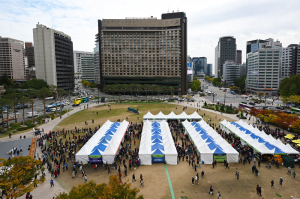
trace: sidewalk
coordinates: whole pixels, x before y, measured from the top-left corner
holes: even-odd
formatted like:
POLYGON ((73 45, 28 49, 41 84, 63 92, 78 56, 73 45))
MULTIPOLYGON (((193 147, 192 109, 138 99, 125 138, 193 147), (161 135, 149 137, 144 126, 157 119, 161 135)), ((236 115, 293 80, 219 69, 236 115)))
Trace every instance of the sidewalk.
MULTIPOLYGON (((50 185, 51 175, 46 168, 45 170, 46 176, 46 179, 44 183, 40 185, 31 192, 31 195, 35 198, 48 199, 52 199, 57 195, 62 192, 68 192, 53 178, 54 182, 54 187, 50 188, 50 185)), ((62 116, 61 120, 59 117, 53 120, 46 124, 44 124, 38 127, 41 129, 43 128, 45 133, 47 133, 52 130, 64 119, 75 113, 80 112, 78 111, 84 110, 82 105, 81 109, 80 107, 75 107, 74 109, 62 116)), ((28 131, 20 134, 12 134, 11 138, 8 137, 0 138, 0 143, 20 139, 20 136, 26 136, 26 138, 30 138, 35 137, 35 136, 32 129, 28 131)), ((37 146, 35 154, 36 154, 36 157, 41 157, 42 153, 41 148, 37 146)), ((100 105, 104 104, 102 103, 98 104, 94 103, 90 104, 89 103, 89 108, 100 105)), ((18 198, 21 199, 25 198, 25 195, 22 196, 18 198)))

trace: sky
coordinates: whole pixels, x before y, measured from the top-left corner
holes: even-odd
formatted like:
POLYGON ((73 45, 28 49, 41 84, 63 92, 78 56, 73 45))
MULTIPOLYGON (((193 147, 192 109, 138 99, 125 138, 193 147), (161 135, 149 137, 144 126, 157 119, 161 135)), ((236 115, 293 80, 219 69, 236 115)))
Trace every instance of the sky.
POLYGON ((225 36, 235 36, 237 43, 237 49, 242 50, 242 61, 246 61, 245 57, 246 41, 257 39, 263 39, 272 38, 281 42, 285 48, 290 44, 299 44, 300 40, 300 28, 299 24, 300 14, 299 10, 300 6, 299 0, 220 0, 186 0, 184 1, 174 0, 84 0, 13 0, 9 1, 5 0, 0 0, 0 36, 13 38, 28 42, 33 42, 33 30, 38 22, 49 27, 63 32, 71 36, 74 50, 93 52, 95 45, 95 35, 98 31, 97 24, 97 19, 124 19, 127 17, 148 17, 153 16, 160 19, 162 13, 172 12, 174 11, 185 12, 188 19, 188 54, 192 57, 207 57, 207 63, 212 63, 214 68, 215 62, 215 48, 220 37, 225 36))

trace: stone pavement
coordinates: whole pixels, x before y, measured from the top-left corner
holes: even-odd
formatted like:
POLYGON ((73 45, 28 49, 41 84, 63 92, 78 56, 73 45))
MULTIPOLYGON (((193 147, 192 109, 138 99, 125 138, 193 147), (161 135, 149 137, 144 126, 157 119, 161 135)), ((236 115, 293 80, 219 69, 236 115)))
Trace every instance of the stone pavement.
MULTIPOLYGON (((70 190, 65 190, 54 178, 54 187, 50 188, 50 185, 51 175, 46 168, 45 172, 46 174, 46 179, 44 183, 40 185, 31 192, 31 194, 33 198, 46 199, 52 199, 61 192, 66 192, 70 190)), ((55 128, 62 120, 75 113, 84 109, 82 104, 81 107, 75 107, 74 109, 62 116, 61 120, 59 117, 49 122, 38 127, 41 131, 43 127, 45 133, 47 133, 55 128)), ((32 129, 28 131, 20 134, 12 134, 11 138, 8 137, 0 138, 0 143, 15 140, 20 139, 20 136, 26 136, 26 138, 30 138, 35 136, 33 130, 34 129, 32 129)), ((36 151, 36 157, 41 157, 42 153, 41 148, 37 146, 36 151)), ((104 104, 102 103, 98 104, 94 103, 89 103, 89 108, 100 105, 104 104)), ((25 194, 22 196, 18 198, 22 199, 25 198, 25 194)))

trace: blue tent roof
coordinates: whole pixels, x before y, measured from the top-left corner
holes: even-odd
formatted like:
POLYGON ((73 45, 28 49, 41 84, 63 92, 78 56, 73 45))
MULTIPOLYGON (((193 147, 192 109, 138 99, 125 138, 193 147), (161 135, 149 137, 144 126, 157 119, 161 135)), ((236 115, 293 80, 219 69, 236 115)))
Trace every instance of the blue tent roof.
POLYGON ((101 151, 100 153, 99 149, 95 149, 90 155, 101 155, 101 151))
POLYGON ((154 132, 151 133, 153 134, 162 134, 158 131, 154 131, 154 132))
POLYGON ((197 124, 197 123, 195 121, 191 123, 193 127, 194 126, 197 124))
POLYGON ((157 127, 161 125, 157 122, 156 122, 152 123, 153 128, 154 127, 157 127))
POLYGON ((107 130, 108 131, 116 132, 118 127, 114 128, 112 127, 107 130))
POLYGON ((263 138, 259 137, 258 140, 259 143, 265 143, 266 142, 263 138))
POLYGON ((217 147, 215 151, 214 150, 214 154, 225 154, 221 149, 217 147))
POLYGON ((154 143, 162 143, 162 141, 157 138, 156 138, 151 142, 154 143))
POLYGON ((275 147, 275 149, 274 153, 286 153, 284 152, 280 149, 277 147, 275 147))
POLYGON ((163 152, 157 148, 152 154, 163 154, 163 152))
POLYGON ((205 143, 214 142, 214 140, 210 138, 207 138, 205 141, 205 143))
POLYGON ((100 143, 104 144, 108 143, 106 139, 105 140, 104 138, 100 140, 99 145, 100 143))
POLYGON ((115 134, 111 131, 108 131, 104 134, 107 135, 113 135, 115 134))
POLYGON ((156 149, 161 149, 163 152, 164 148, 163 145, 159 144, 160 143, 155 143, 155 144, 151 146, 151 151, 155 150, 156 149))
POLYGON ((107 146, 101 143, 100 144, 95 146, 92 151, 99 149, 100 151, 104 151, 105 150, 107 146))
POLYGON ((212 150, 218 147, 217 146, 215 143, 212 142, 206 146, 210 147, 208 148, 212 150))
POLYGON ((264 145, 270 150, 272 150, 276 147, 273 145, 268 142, 267 141, 264 145))
POLYGON ((194 129, 198 132, 201 131, 205 131, 203 128, 197 127, 194 129))
POLYGON ((152 128, 151 132, 155 132, 156 131, 161 132, 161 129, 157 127, 153 128, 152 128))
POLYGON ((259 137, 256 135, 252 133, 251 135, 250 133, 250 137, 254 139, 258 139, 259 137))
POLYGON ((113 138, 109 135, 105 135, 103 138, 109 141, 113 138))
POLYGON ((157 138, 161 140, 162 140, 162 136, 160 135, 152 135, 151 138, 151 140, 153 140, 157 138))

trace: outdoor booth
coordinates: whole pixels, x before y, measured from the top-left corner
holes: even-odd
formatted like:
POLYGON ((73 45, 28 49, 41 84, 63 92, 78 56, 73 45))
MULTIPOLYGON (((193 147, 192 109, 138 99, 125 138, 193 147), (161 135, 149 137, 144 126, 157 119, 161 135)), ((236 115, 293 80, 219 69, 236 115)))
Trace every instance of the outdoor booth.
POLYGON ((143 129, 140 146, 139 155, 142 165, 150 165, 153 163, 162 163, 166 162, 168 164, 177 164, 177 151, 167 122, 163 120, 164 121, 156 122, 158 121, 153 122, 146 120, 148 121, 144 121, 143 129))
POLYGON ((76 154, 75 158, 77 162, 83 162, 85 165, 87 162, 94 163, 100 163, 104 162, 110 164, 114 163, 114 158, 121 146, 120 146, 124 138, 124 136, 128 128, 129 124, 125 119, 122 123, 116 122, 110 122, 109 120, 102 125, 102 126, 76 154))
POLYGON ((202 119, 202 117, 196 112, 190 115, 188 115, 184 112, 180 113, 182 114, 176 115, 173 111, 169 114, 165 115, 161 112, 160 112, 156 115, 154 115, 150 112, 149 112, 143 116, 143 120, 197 120, 197 121, 202 119))
POLYGON ((190 139, 194 144, 198 150, 198 154, 200 157, 202 164, 211 164, 215 160, 219 162, 224 162, 225 159, 229 163, 238 163, 239 159, 239 153, 229 144, 213 129, 206 123, 203 120, 199 122, 188 122, 187 120, 182 123, 190 139))

